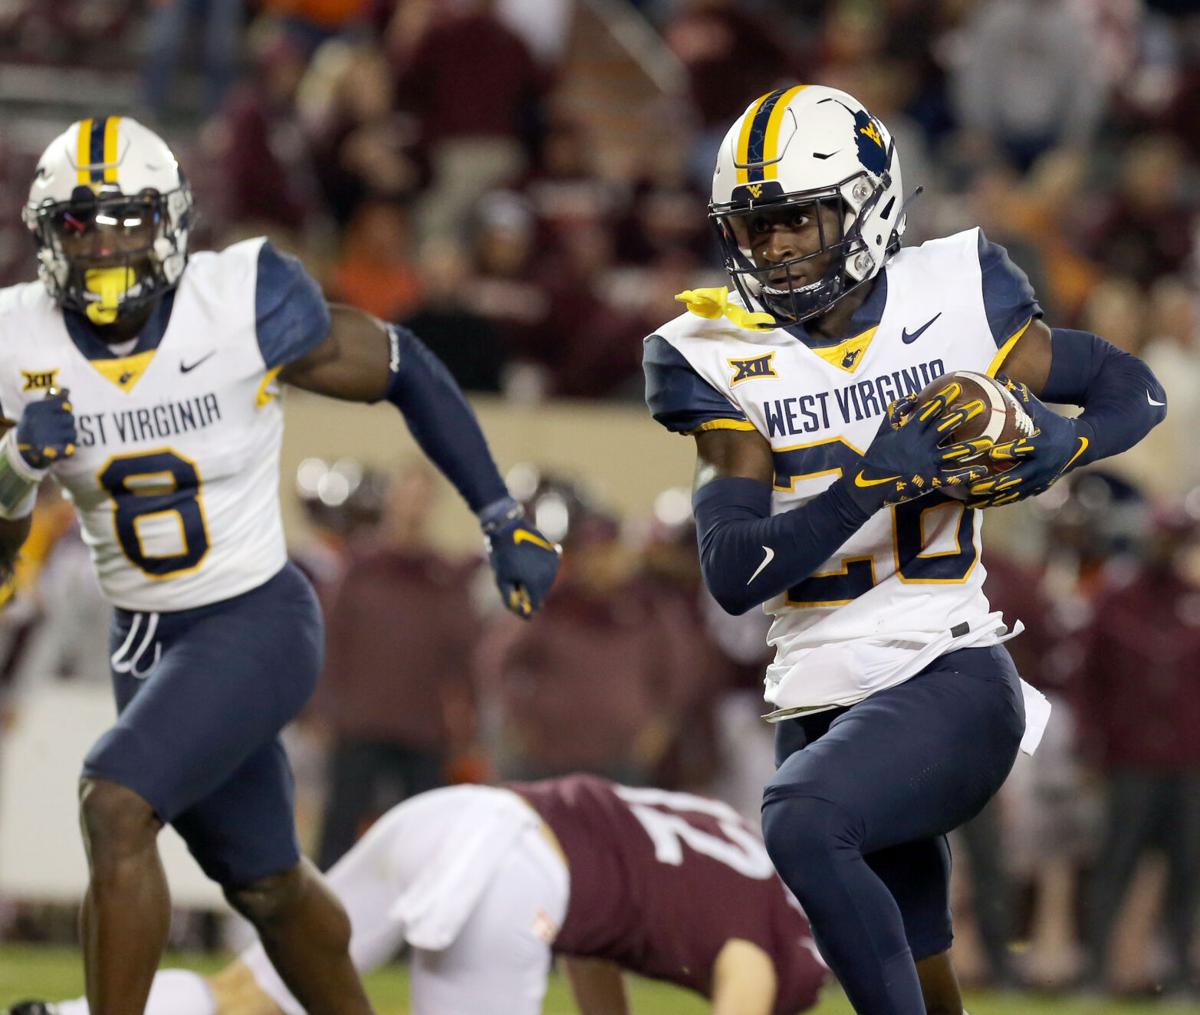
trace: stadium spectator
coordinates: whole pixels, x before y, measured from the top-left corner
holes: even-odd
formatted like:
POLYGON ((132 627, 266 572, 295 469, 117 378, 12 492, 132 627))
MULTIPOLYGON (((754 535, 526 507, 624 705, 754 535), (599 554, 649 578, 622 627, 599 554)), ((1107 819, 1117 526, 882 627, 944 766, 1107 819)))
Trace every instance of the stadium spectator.
POLYGON ((414 117, 395 109, 393 76, 389 65, 378 44, 332 40, 316 52, 302 83, 299 98, 310 134, 314 165, 324 201, 338 226, 344 230, 363 201, 382 199, 409 202, 428 181, 428 166, 419 145, 419 126, 414 117))
POLYGON ((964 140, 975 151, 979 164, 994 158, 1004 159, 1024 172, 1040 154, 1059 145, 1084 146, 1092 140, 1105 110, 1106 88, 1087 23, 1073 5, 1032 0, 997 0, 976 6, 964 28, 952 85, 964 140))
POLYGON ((233 90, 208 136, 209 158, 218 168, 217 204, 211 211, 225 224, 245 229, 271 229, 299 237, 323 214, 307 139, 295 106, 296 93, 307 66, 307 57, 276 23, 258 22, 250 39, 252 72, 233 90))
POLYGON ((411 232, 407 208, 393 201, 369 200, 359 205, 342 236, 342 249, 332 272, 331 287, 333 297, 367 311, 384 320, 395 321, 412 313, 421 301, 420 276, 412 256, 411 232))
POLYGON ((332 734, 329 780, 317 865, 326 870, 350 848, 363 829, 388 808, 406 798, 444 784, 446 768, 453 750, 465 746, 472 736, 473 707, 469 668, 476 627, 468 590, 475 563, 456 563, 429 548, 427 528, 437 500, 433 474, 415 463, 400 470, 390 483, 383 518, 373 537, 352 546, 347 570, 328 602, 326 660, 312 706, 313 717, 332 734))
POLYGON ((240 35, 244 14, 244 0, 157 0, 151 7, 148 31, 147 55, 142 74, 143 101, 152 118, 161 120, 178 99, 173 94, 178 70, 190 48, 188 44, 197 32, 202 33, 203 90, 202 109, 207 116, 219 110, 234 79, 240 48, 240 35))
POLYGON ((678 644, 670 629, 658 629, 671 619, 645 585, 636 581, 637 552, 621 539, 617 518, 588 499, 580 486, 559 476, 539 476, 524 498, 528 510, 564 548, 563 567, 555 592, 536 625, 509 625, 500 617, 481 638, 478 663, 478 692, 488 746, 501 778, 540 778, 584 770, 636 785, 646 785, 675 735, 679 704, 691 675, 679 665, 678 644))
POLYGON ((1129 582, 1106 590, 1097 603, 1094 623, 1085 631, 1080 696, 1085 752, 1104 777, 1107 800, 1106 824, 1089 893, 1087 982, 1098 987, 1107 986, 1108 951, 1117 916, 1142 853, 1155 845, 1165 852, 1168 869, 1164 913, 1171 965, 1163 992, 1198 1002, 1200 990, 1193 950, 1200 889, 1200 747, 1200 692, 1195 661, 1200 654, 1200 588, 1193 570, 1198 539, 1196 496, 1158 511, 1144 561, 1129 582))
POLYGON ((437 6, 437 14, 406 50, 394 54, 398 102, 418 116, 431 161, 432 185, 424 196, 418 225, 421 238, 457 235, 477 198, 490 188, 518 179, 527 165, 540 129, 541 104, 549 83, 544 69, 534 60, 523 40, 494 13, 495 0, 450 0, 437 6))

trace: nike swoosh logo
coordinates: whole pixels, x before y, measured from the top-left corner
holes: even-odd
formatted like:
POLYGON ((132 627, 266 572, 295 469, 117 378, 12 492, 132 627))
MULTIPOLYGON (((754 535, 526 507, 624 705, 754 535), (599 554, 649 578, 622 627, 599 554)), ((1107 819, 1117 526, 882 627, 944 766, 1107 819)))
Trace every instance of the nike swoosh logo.
POLYGON ((513 539, 514 544, 519 544, 523 542, 528 542, 552 552, 557 552, 557 548, 543 538, 525 529, 518 529, 514 532, 513 539))
POLYGON ((915 341, 934 323, 940 318, 942 312, 940 312, 915 331, 911 333, 906 329, 902 329, 902 342, 905 344, 910 344, 915 341))
POLYGON ((1063 467, 1060 473, 1065 472, 1087 449, 1089 445, 1089 439, 1080 435, 1078 438, 1080 445, 1076 452, 1063 467))
POLYGON ((897 475, 873 480, 865 477, 862 470, 856 476, 854 482, 856 486, 863 488, 867 488, 876 486, 887 483, 894 482, 901 477, 897 475))
POLYGON ((748 585, 768 566, 775 556, 775 551, 767 545, 763 545, 762 549, 766 552, 764 558, 760 564, 747 581, 745 585, 748 585))
POLYGON ((1146 393, 1146 397, 1149 405, 1154 406, 1165 406, 1165 401, 1158 401, 1152 398, 1148 390, 1146 393))
POLYGON ((205 362, 217 353, 215 349, 189 365, 181 361, 179 367, 181 373, 187 373, 193 370, 205 362))

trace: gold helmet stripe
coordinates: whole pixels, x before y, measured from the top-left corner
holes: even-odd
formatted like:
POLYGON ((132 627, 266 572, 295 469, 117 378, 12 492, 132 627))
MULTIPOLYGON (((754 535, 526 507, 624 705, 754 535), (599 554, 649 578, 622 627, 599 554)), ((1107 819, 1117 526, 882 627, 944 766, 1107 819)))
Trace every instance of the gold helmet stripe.
POLYGON ((121 120, 120 116, 111 116, 106 118, 104 130, 104 150, 103 157, 105 166, 104 173, 104 183, 118 183, 118 169, 117 165, 119 154, 119 137, 118 130, 121 120))
POLYGON ((88 185, 91 181, 90 169, 91 159, 91 137, 93 129, 93 121, 91 118, 80 121, 75 162, 77 169, 77 185, 88 185))
POLYGON ((735 163, 738 184, 750 183, 752 174, 756 180, 778 178, 774 163, 778 156, 778 142, 785 110, 794 96, 808 86, 801 84, 786 90, 777 90, 762 95, 752 103, 745 114, 739 137, 735 163), (759 153, 760 158, 751 163, 751 147, 759 153), (755 144, 756 135, 762 144, 755 144))
POLYGON ((778 179, 779 138, 785 112, 792 99, 808 86, 802 83, 787 90, 774 105, 767 125, 763 153, 764 168, 763 179, 778 179))
POLYGON ((762 106, 776 92, 768 92, 756 99, 747 110, 744 116, 737 147, 735 161, 737 176, 737 183, 742 184, 748 182, 748 170, 747 165, 750 138, 757 115, 762 106))

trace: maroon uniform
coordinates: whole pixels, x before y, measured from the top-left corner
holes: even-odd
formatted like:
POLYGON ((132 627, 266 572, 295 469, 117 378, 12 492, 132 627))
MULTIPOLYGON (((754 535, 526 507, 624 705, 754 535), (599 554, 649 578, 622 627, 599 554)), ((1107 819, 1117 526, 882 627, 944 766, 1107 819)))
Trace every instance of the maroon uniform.
POLYGON ((577 775, 536 784, 512 784, 508 787, 526 799, 552 829, 564 850, 570 874, 570 902, 554 947, 555 952, 609 960, 645 976, 665 980, 711 997, 713 965, 722 947, 733 937, 758 945, 771 957, 778 977, 775 1015, 789 1015, 813 1007, 827 972, 817 955, 806 918, 775 874, 757 831, 723 803, 687 794, 625 787, 591 775, 577 775))

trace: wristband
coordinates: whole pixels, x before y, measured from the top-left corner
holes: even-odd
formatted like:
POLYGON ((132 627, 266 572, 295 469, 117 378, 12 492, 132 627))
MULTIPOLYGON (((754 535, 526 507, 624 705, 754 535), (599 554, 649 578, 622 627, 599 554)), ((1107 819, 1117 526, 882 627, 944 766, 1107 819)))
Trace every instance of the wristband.
POLYGON ((37 488, 50 469, 36 469, 27 463, 16 446, 15 428, 8 431, 0 441, 0 518, 14 520, 26 517, 33 511, 37 488))

